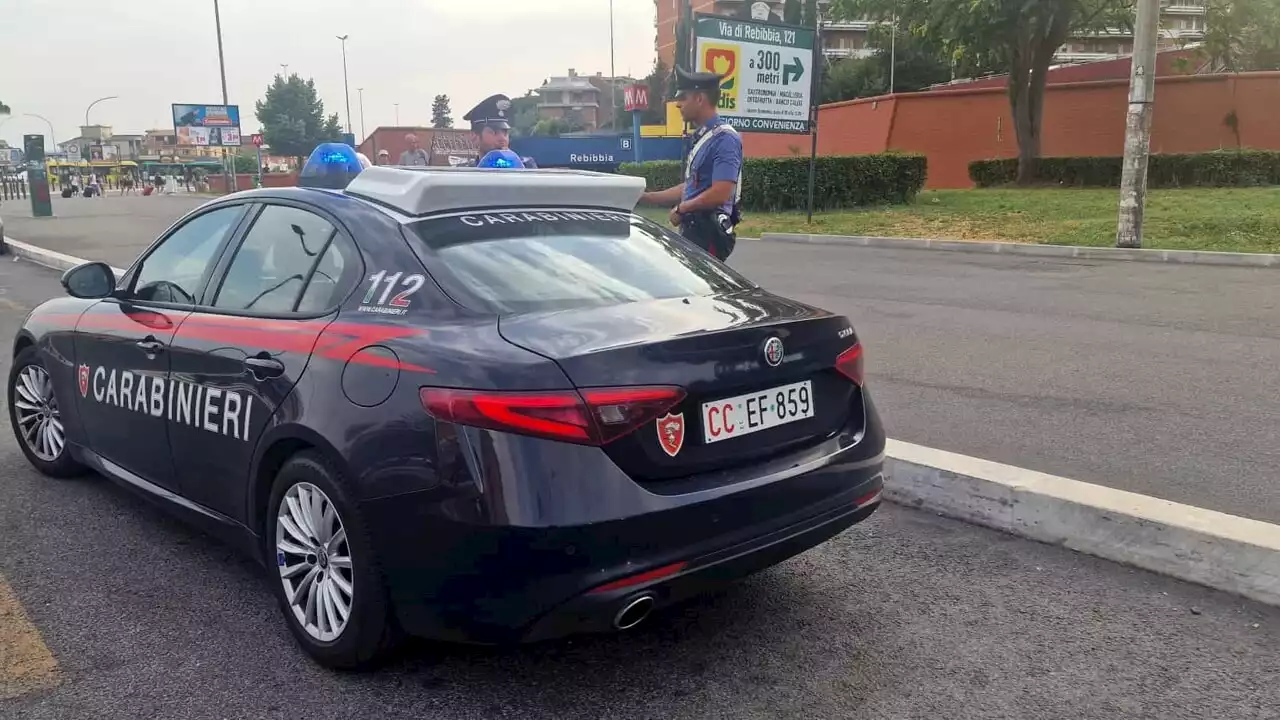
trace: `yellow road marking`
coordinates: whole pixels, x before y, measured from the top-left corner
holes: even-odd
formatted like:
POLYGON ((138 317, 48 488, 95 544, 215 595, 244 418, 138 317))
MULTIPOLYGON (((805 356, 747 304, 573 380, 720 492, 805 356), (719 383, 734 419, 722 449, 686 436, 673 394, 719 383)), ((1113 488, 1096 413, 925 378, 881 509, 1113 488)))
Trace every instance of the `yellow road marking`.
POLYGON ((57 661, 45 644, 38 630, 31 622, 22 606, 4 578, 0 576, 0 701, 57 686, 60 680, 60 673, 57 661))
POLYGON ((7 308, 13 310, 20 311, 24 310, 23 306, 16 302, 0 296, 0 307, 7 308))

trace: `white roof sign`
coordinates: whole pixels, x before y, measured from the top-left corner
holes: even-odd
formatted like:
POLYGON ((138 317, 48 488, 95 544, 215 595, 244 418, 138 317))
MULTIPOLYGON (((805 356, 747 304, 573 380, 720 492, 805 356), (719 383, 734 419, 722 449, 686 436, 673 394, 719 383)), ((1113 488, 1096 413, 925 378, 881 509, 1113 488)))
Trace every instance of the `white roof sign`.
POLYGON ((639 177, 572 170, 542 169, 513 170, 435 167, 423 168, 387 167, 374 166, 362 171, 346 187, 347 194, 378 202, 405 214, 416 216, 440 212, 467 209, 522 207, 526 206, 593 207, 632 211, 645 187, 645 180, 639 177))

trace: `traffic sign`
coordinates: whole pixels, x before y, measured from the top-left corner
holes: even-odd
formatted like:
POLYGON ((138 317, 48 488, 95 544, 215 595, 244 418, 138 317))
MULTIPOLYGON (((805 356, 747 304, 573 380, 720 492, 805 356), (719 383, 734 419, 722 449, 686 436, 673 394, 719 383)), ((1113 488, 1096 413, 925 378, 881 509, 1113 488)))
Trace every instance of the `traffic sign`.
POLYGON ((251 144, 256 147, 261 147, 264 145, 263 136, 262 134, 251 134, 251 144))
POLYGON ((719 73, 722 77, 719 114, 740 131, 779 133, 809 133, 813 74, 816 65, 816 31, 812 28, 699 14, 695 17, 698 70, 719 73))

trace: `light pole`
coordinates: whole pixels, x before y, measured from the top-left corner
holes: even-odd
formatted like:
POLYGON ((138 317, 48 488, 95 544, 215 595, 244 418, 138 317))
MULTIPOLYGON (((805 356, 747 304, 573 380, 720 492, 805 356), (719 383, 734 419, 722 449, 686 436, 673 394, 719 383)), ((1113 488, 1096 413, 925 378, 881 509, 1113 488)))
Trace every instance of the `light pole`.
POLYGON ((1154 102, 1160 7, 1160 0, 1140 0, 1137 5, 1125 139, 1121 181, 1116 246, 1122 248, 1141 248, 1154 102))
POLYGON ((282 69, 282 75, 287 81, 288 77, 288 70, 289 64, 279 64, 282 69))
POLYGON ((37 118, 43 121, 48 125, 50 132, 51 145, 56 149, 57 145, 53 125, 48 119, 41 115, 33 113, 25 113, 25 116, 37 118))
POLYGON ((348 132, 355 134, 351 122, 351 114, 349 98, 349 90, 347 72, 347 66, 345 48, 345 43, 349 35, 335 36, 341 41, 343 62, 344 84, 344 93, 346 105, 347 126, 348 132))
POLYGON ((889 87, 889 94, 894 94, 895 90, 896 52, 896 33, 898 18, 896 13, 897 5, 895 2, 891 31, 891 57, 889 87))
POLYGON ((363 88, 358 88, 359 110, 359 114, 361 122, 361 127, 360 140, 363 141, 365 137, 365 123, 363 111, 363 88))
POLYGON ((611 110, 610 119, 610 126, 617 130, 616 76, 615 57, 614 26, 614 5, 613 0, 609 0, 610 47, 610 70, 611 74, 610 83, 610 106, 611 110))
POLYGON ((395 120, 396 126, 400 126, 399 111, 399 103, 394 103, 395 113, 395 120))
POLYGON ((101 102, 112 99, 117 99, 119 96, 106 96, 93 101, 86 107, 85 114, 85 126, 89 126, 89 112, 95 105, 101 102))
MULTIPOLYGON (((218 0, 214 0, 215 24, 217 39, 218 53, 223 105, 229 105, 227 88, 220 19, 219 5, 218 0)), ((227 156, 226 147, 221 147, 224 170, 224 175, 227 179, 227 188, 234 192, 237 188, 235 175, 230 170, 227 163, 227 156)))

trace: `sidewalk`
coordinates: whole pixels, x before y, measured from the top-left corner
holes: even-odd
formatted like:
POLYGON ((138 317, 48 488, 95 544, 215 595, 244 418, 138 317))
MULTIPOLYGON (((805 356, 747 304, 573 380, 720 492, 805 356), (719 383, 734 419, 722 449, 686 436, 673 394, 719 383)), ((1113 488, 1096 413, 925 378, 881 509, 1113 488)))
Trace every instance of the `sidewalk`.
POLYGON ((32 218, 29 201, 9 201, 0 206, 4 221, 6 235, 17 240, 69 255, 107 262, 116 267, 125 268, 180 216, 209 201, 210 197, 184 193, 146 197, 138 195, 124 196, 110 194, 101 198, 53 198, 54 218, 32 218))

